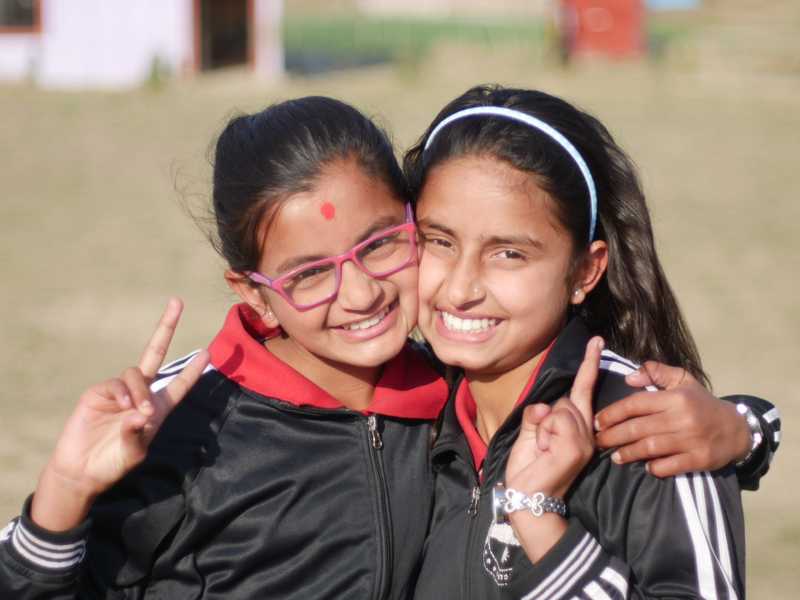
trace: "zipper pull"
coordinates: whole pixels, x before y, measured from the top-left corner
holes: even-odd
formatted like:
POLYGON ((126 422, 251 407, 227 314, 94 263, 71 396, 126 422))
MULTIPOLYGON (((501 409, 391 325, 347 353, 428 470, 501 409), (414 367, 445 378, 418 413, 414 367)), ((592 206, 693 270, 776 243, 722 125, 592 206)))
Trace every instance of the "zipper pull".
POLYGON ((367 421, 368 428, 370 435, 373 448, 377 449, 381 449, 383 445, 382 440, 378 431, 377 426, 377 417, 374 413, 368 416, 367 421))
POLYGON ((471 498, 470 505, 467 512, 469 516, 473 517, 477 515, 478 511, 478 506, 480 498, 480 490, 479 486, 474 486, 471 491, 471 498))

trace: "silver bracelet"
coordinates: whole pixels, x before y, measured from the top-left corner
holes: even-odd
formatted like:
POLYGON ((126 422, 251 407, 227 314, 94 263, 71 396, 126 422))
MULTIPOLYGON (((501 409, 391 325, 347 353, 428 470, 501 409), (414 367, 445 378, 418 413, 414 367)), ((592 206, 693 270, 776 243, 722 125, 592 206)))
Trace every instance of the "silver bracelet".
POLYGON ((739 467, 747 463, 761 444, 763 440, 763 432, 760 421, 752 409, 747 404, 741 403, 737 403, 736 408, 737 412, 744 417, 749 428, 751 440, 751 446, 745 457, 741 460, 735 463, 735 467, 739 467))
POLYGON ((567 517, 567 507, 562 499, 545 495, 543 492, 537 492, 530 496, 512 488, 506 488, 501 482, 494 487, 493 508, 496 523, 503 523, 508 521, 508 514, 525 509, 538 518, 545 513, 554 513, 563 517, 567 517))

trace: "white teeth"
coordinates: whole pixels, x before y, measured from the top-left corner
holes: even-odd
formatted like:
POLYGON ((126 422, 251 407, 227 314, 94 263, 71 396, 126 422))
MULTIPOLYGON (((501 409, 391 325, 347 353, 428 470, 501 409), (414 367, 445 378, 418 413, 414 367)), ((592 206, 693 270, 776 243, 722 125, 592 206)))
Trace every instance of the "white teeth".
POLYGON ((343 329, 353 331, 367 329, 375 326, 383 320, 389 312, 390 307, 388 306, 374 316, 368 319, 347 325, 342 325, 343 329))
POLYGON ((476 332, 485 331, 497 324, 497 319, 491 319, 487 318, 479 319, 463 319, 446 312, 442 311, 441 314, 445 325, 448 330, 460 332, 476 332))

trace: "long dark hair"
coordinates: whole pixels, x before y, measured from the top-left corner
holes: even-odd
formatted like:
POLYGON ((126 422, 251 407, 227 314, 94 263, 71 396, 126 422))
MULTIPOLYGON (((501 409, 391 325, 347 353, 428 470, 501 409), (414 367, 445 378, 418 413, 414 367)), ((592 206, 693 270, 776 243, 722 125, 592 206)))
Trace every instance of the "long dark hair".
POLYGON ((258 236, 264 217, 275 204, 294 194, 312 189, 322 170, 335 160, 355 158, 368 175, 380 178, 401 201, 408 196, 404 178, 388 135, 367 117, 352 106, 329 97, 311 96, 280 102, 254 114, 239 115, 229 121, 216 141, 213 176, 213 218, 216 228, 211 243, 233 270, 241 272, 257 269, 261 252, 258 236))
POLYGON ((450 159, 467 155, 491 156, 535 177, 536 183, 550 194, 559 220, 572 237, 575 265, 587 248, 590 216, 587 184, 575 162, 553 139, 534 128, 509 119, 485 115, 456 120, 439 131, 428 149, 423 148, 435 126, 448 116, 466 108, 488 106, 511 108, 541 119, 566 137, 578 150, 587 164, 596 184, 598 200, 597 230, 594 239, 606 241, 609 249, 609 267, 599 283, 576 310, 584 319, 593 333, 603 336, 610 347, 634 360, 641 361, 652 359, 683 367, 702 382, 708 383, 698 352, 657 256, 650 217, 635 166, 604 126, 595 118, 557 97, 538 91, 483 85, 472 88, 448 104, 436 117, 420 140, 404 156, 404 168, 412 198, 418 198, 430 170, 450 159))

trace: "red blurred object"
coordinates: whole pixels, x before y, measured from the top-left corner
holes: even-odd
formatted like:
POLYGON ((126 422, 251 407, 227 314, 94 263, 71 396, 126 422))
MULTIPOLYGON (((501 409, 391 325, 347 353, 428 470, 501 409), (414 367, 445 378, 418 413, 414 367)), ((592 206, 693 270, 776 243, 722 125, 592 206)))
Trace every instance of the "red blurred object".
POLYGON ((645 49, 644 37, 645 13, 643 0, 561 0, 560 25, 563 43, 567 46, 564 50, 571 54, 599 54, 615 57, 626 57, 637 56, 643 53, 645 49))

